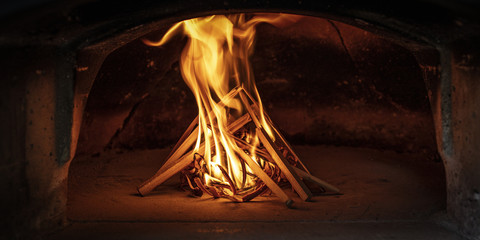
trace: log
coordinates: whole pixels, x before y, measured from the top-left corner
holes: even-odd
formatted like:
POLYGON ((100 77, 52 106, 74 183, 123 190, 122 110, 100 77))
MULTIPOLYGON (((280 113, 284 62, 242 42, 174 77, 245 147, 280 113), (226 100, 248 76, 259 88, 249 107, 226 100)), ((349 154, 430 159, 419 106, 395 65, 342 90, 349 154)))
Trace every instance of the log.
POLYGON ((266 132, 261 128, 257 128, 256 133, 262 143, 272 157, 275 162, 295 190, 302 200, 307 201, 311 200, 312 194, 310 190, 301 180, 292 167, 275 146, 274 144, 268 136, 266 132))

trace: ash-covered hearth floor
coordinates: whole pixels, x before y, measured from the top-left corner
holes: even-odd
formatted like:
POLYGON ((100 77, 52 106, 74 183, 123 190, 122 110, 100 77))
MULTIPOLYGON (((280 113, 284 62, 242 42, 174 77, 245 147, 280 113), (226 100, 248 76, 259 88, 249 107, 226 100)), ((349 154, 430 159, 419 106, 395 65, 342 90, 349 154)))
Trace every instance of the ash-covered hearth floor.
POLYGON ((259 197, 248 203, 234 203, 226 199, 215 199, 205 196, 197 198, 178 188, 179 177, 175 176, 149 196, 141 197, 136 194, 136 187, 153 174, 161 167, 170 149, 126 151, 121 152, 106 152, 96 156, 80 156, 72 162, 69 175, 68 218, 73 224, 62 232, 52 235, 53 238, 64 236, 85 236, 90 231, 94 237, 109 233, 133 237, 135 232, 141 232, 144 240, 150 236, 178 237, 187 236, 195 236, 196 232, 200 238, 211 236, 241 236, 250 238, 254 232, 260 232, 260 237, 285 232, 285 237, 292 238, 294 232, 306 237, 320 236, 333 237, 337 234, 354 237, 359 234, 365 238, 379 236, 383 238, 390 236, 408 238, 411 233, 414 240, 426 233, 425 237, 436 236, 440 239, 455 239, 453 234, 434 224, 440 218, 445 207, 445 184, 442 163, 421 154, 409 154, 361 148, 322 146, 294 146, 295 151, 314 175, 336 186, 342 191, 343 195, 315 196, 312 202, 304 202, 289 189, 285 189, 295 201, 293 210, 286 208, 275 196, 259 197))

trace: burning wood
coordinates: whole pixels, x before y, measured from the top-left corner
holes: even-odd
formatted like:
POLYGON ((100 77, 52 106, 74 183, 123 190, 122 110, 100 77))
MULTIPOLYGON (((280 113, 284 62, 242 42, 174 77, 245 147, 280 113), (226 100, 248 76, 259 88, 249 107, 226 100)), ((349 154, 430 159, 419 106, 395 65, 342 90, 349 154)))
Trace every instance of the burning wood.
POLYGON ((273 124, 263 108, 262 103, 254 82, 248 58, 252 51, 256 24, 263 22, 279 24, 289 20, 286 15, 276 14, 268 14, 254 17, 247 21, 244 15, 216 16, 186 20, 173 26, 159 42, 144 41, 151 46, 160 46, 169 40, 173 34, 182 31, 190 37, 182 53, 181 64, 183 78, 194 94, 197 102, 199 115, 190 125, 173 149, 166 162, 155 175, 138 187, 138 191, 143 197, 175 174, 181 171, 193 194, 200 196, 205 193, 216 198, 222 197, 238 202, 249 201, 269 190, 277 196, 289 207, 293 202, 280 186, 288 182, 303 200, 307 201, 313 196, 309 188, 303 183, 302 178, 310 180, 333 192, 339 192, 336 188, 315 177, 311 176, 308 170, 273 124), (237 86, 229 91, 229 85, 237 86))

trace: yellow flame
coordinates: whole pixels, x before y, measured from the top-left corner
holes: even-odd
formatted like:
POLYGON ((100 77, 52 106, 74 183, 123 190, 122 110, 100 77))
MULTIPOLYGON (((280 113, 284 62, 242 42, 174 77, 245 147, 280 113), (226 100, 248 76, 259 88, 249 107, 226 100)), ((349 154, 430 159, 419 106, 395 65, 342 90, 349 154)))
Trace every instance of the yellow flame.
MULTIPOLYGON (((245 171, 235 152, 237 146, 233 137, 228 131, 229 115, 226 111, 235 112, 237 116, 245 112, 244 107, 238 97, 226 102, 224 106, 219 106, 218 101, 224 98, 235 86, 242 86, 245 90, 258 104, 259 113, 258 117, 264 129, 273 139, 274 135, 264 116, 262 103, 255 83, 249 60, 250 56, 253 52, 255 32, 255 26, 261 22, 265 22, 280 26, 296 21, 294 15, 276 14, 267 14, 257 15, 249 20, 242 14, 228 16, 216 15, 191 19, 180 22, 172 26, 160 41, 156 42, 144 40, 147 45, 154 46, 162 46, 178 33, 182 33, 188 37, 188 41, 182 52, 180 61, 182 77, 194 94, 198 108, 199 119, 198 123, 199 133, 194 150, 198 150, 201 143, 205 144, 204 156, 208 173, 204 174, 205 183, 209 185, 216 181, 228 184, 217 165, 222 166, 227 172, 237 189, 242 188, 243 171, 252 172, 248 165, 245 171)), ((243 149, 249 151, 252 158, 261 161, 254 153, 259 142, 254 130, 248 134, 249 142, 253 147, 249 149, 243 149)), ((254 183, 250 176, 244 187, 249 187, 254 183)))

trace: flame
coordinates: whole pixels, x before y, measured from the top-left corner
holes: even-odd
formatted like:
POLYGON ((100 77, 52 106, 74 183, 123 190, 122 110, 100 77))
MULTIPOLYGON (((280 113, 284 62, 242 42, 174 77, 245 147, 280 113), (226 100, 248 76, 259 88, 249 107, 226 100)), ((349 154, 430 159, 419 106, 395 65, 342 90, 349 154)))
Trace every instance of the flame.
MULTIPOLYGON (((193 93, 198 107, 198 136, 194 148, 197 152, 203 142, 205 149, 203 153, 199 153, 204 157, 206 170, 203 176, 204 183, 208 186, 218 183, 229 185, 233 182, 234 188, 240 190, 251 187, 255 182, 255 177, 248 166, 244 165, 235 152, 239 150, 233 135, 228 131, 228 124, 234 119, 246 113, 245 107, 237 97, 224 101, 224 105, 218 104, 219 100, 226 98, 228 93, 237 86, 241 86, 249 96, 254 98, 258 104, 259 114, 258 118, 267 134, 274 140, 274 134, 264 115, 262 102, 255 84, 253 74, 249 60, 254 48, 255 28, 259 23, 266 22, 280 27, 296 21, 295 16, 283 14, 267 14, 257 15, 247 20, 244 14, 234 15, 216 15, 186 20, 173 25, 159 42, 144 40, 145 44, 152 46, 161 46, 168 42, 174 36, 181 33, 188 36, 188 40, 182 52, 180 61, 182 77, 193 93), (221 167, 228 173, 228 178, 223 174, 221 167), (248 174, 246 180, 243 171, 247 171, 248 174)), ((245 141, 252 147, 248 149, 241 149, 241 151, 248 151, 251 157, 259 164, 264 164, 263 160, 255 154, 259 141, 254 130, 246 133, 245 141)))

